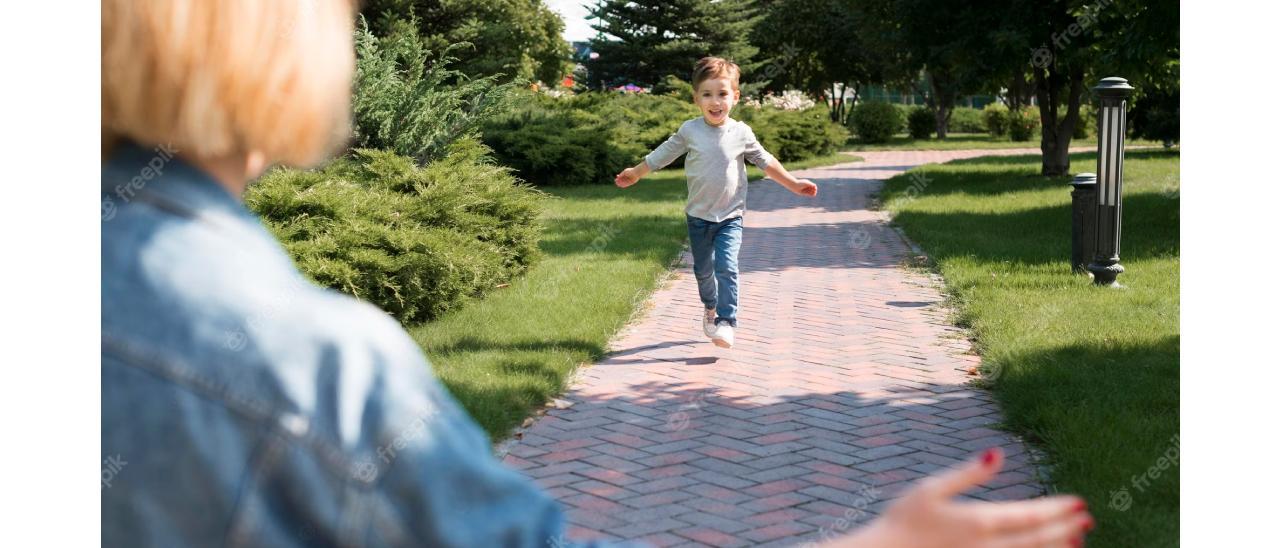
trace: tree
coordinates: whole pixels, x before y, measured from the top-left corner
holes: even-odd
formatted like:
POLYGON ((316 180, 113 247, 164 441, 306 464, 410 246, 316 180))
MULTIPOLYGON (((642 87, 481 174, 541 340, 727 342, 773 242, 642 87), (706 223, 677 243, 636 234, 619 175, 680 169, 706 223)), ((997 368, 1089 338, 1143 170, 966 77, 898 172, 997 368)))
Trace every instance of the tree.
POLYGON ((736 62, 745 74, 752 72, 760 63, 752 61, 758 50, 747 41, 750 31, 759 19, 758 8, 753 0, 725 0, 714 2, 703 0, 601 0, 591 9, 592 17, 597 20, 592 26, 599 33, 591 41, 591 48, 599 57, 586 62, 592 79, 610 85, 632 83, 642 86, 652 86, 663 81, 668 74, 688 78, 696 61, 705 56, 720 56, 736 62))
POLYGON ((875 48, 877 42, 865 40, 861 18, 872 15, 857 11, 849 0, 763 0, 762 5, 765 16, 753 30, 750 41, 760 49, 762 67, 748 78, 769 90, 798 89, 815 96, 830 94, 831 117, 833 121, 843 123, 847 109, 843 99, 849 87, 853 87, 855 100, 861 86, 891 79, 890 71, 894 66, 895 52, 875 48))
POLYGON ((1105 76, 1125 76, 1138 90, 1136 101, 1146 94, 1176 92, 1178 85, 1178 4, 1172 0, 1141 1, 1131 0, 1047 0, 1033 4, 1010 0, 1002 22, 1002 34, 1026 45, 1024 52, 1006 49, 1004 59, 1013 66, 1020 66, 1031 73, 1041 117, 1042 174, 1048 176, 1066 175, 1070 172, 1069 149, 1071 138, 1079 119, 1080 103, 1088 96, 1090 84, 1105 76))
POLYGON ((416 16, 420 33, 427 48, 434 52, 441 52, 451 45, 466 42, 471 45, 459 53, 460 60, 454 68, 467 75, 476 78, 499 75, 504 82, 519 80, 540 80, 547 83, 558 82, 572 67, 570 45, 561 37, 564 27, 563 19, 539 0, 368 0, 362 10, 375 34, 385 37, 396 20, 416 16))
POLYGON ((999 49, 989 35, 989 30, 998 28, 1002 15, 997 2, 979 0, 851 0, 852 9, 865 14, 860 20, 869 42, 877 43, 881 51, 899 52, 894 61, 898 66, 893 73, 910 76, 910 84, 916 85, 934 114, 938 139, 946 138, 949 121, 957 98, 989 88, 992 80, 999 72, 1002 59, 992 54, 999 49))
POLYGON ((355 146, 363 148, 390 149, 401 155, 412 157, 423 165, 445 156, 455 142, 477 136, 482 122, 508 108, 515 83, 497 84, 495 76, 471 79, 450 67, 452 48, 447 48, 433 59, 417 33, 412 16, 392 25, 387 36, 379 38, 372 34, 363 18, 357 28, 355 44, 357 53, 354 100, 355 146))

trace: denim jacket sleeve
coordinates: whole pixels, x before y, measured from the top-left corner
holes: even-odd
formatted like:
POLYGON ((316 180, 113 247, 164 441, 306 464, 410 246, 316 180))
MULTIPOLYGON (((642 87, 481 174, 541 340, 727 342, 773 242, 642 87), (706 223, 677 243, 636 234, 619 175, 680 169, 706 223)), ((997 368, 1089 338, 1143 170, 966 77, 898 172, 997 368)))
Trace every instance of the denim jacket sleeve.
POLYGON ((126 146, 103 170, 102 281, 102 545, 111 546, 495 546, 551 548, 574 545, 564 540, 564 517, 556 502, 529 480, 494 459, 486 435, 436 379, 423 352, 395 320, 373 306, 312 284, 302 277, 280 245, 247 209, 208 177, 173 157, 126 146))

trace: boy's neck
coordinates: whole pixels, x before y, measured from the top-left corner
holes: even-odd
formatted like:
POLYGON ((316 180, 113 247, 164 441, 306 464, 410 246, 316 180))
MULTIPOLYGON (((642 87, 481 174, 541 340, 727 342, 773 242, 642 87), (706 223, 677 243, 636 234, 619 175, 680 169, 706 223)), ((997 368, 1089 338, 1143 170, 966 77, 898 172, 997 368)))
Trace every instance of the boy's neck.
POLYGON ((708 120, 704 114, 703 118, 703 122, 712 127, 722 127, 726 125, 730 119, 727 115, 724 120, 718 124, 715 124, 708 120))

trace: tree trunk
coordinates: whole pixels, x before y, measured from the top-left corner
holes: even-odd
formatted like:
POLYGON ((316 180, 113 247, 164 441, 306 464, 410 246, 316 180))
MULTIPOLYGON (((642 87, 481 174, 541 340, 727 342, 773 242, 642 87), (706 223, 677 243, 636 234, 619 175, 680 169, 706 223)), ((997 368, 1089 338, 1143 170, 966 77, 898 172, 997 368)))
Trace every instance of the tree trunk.
MULTIPOLYGON (((855 86, 853 97, 849 106, 849 111, 856 107, 860 98, 861 83, 855 86)), ((846 117, 841 123, 845 123, 847 120, 847 112, 846 117)))
POLYGON ((1070 74, 1065 76, 1058 70, 1056 65, 1051 65, 1047 69, 1035 71, 1036 96, 1040 104, 1041 132, 1042 176, 1058 176, 1069 175, 1070 169, 1069 148, 1075 126, 1078 122, 1081 97, 1083 93, 1083 68, 1070 68, 1070 74), (1062 120, 1058 122, 1058 109, 1063 85, 1067 85, 1066 96, 1067 111, 1062 120))
POLYGON ((955 106, 956 96, 956 91, 944 75, 941 79, 935 72, 931 71, 929 80, 932 94, 934 98, 933 105, 935 116, 935 130, 938 139, 946 139, 950 118, 955 106))
POLYGON ((946 139, 949 121, 953 108, 945 107, 941 106, 935 110, 935 128, 938 139, 946 139))
POLYGON ((832 92, 830 114, 833 122, 839 122, 841 117, 841 111, 843 98, 838 96, 837 93, 836 83, 833 82, 831 90, 832 92))
POLYGON ((1006 105, 1011 111, 1020 109, 1030 105, 1030 97, 1035 91, 1027 84, 1024 74, 1016 74, 1010 81, 1010 83, 1005 101, 1006 105))
POLYGON ((840 110, 836 110, 836 122, 845 123, 845 114, 849 107, 845 101, 845 91, 849 90, 849 84, 842 82, 840 84, 840 110))

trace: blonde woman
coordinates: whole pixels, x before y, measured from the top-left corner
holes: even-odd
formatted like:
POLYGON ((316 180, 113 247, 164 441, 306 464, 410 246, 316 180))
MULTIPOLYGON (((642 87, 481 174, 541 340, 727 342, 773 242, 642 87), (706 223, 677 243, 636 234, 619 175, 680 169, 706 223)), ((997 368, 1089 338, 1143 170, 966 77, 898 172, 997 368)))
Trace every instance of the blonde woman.
MULTIPOLYGON (((349 133, 353 5, 337 0, 104 0, 102 35, 102 453, 112 466, 102 490, 102 542, 109 546, 565 546, 563 513, 550 497, 493 458, 486 437, 436 381, 418 347, 389 316, 364 303, 306 282, 279 245, 240 201, 246 185, 271 165, 311 166, 339 149, 349 133)), ((904 496, 872 525, 836 542, 862 546, 1067 546, 1078 540, 1087 517, 1078 498, 1058 497, 1008 504, 960 504, 950 499, 962 490, 993 476, 1001 464, 998 451, 927 481, 904 496)))

